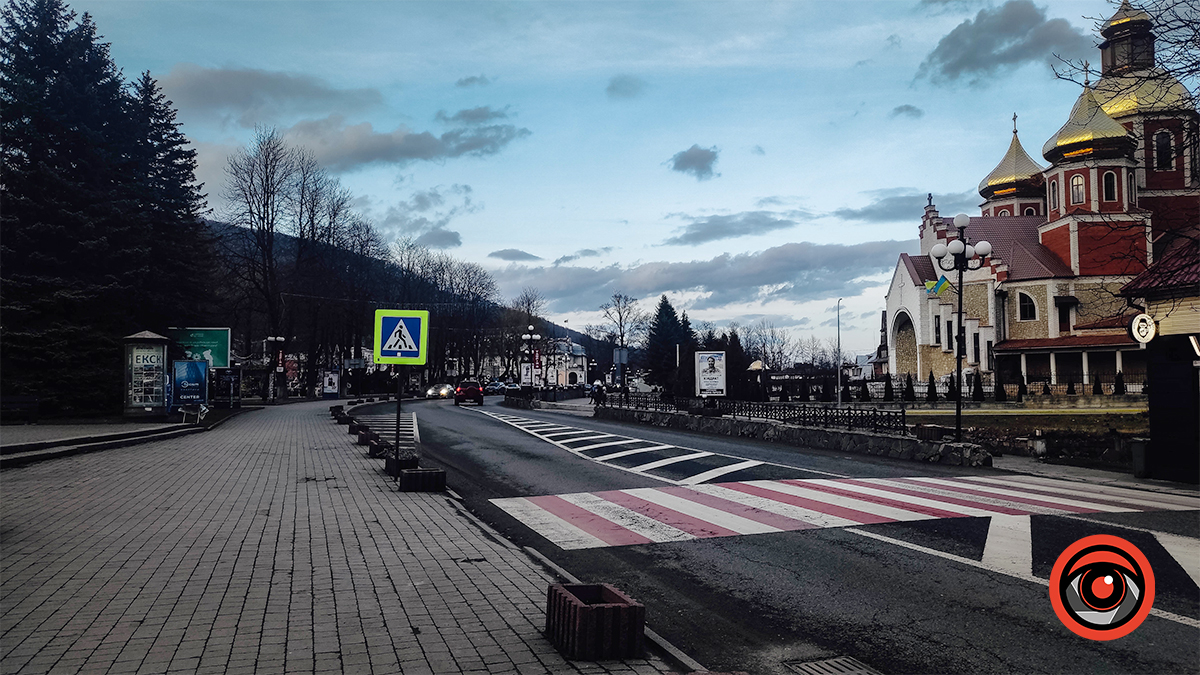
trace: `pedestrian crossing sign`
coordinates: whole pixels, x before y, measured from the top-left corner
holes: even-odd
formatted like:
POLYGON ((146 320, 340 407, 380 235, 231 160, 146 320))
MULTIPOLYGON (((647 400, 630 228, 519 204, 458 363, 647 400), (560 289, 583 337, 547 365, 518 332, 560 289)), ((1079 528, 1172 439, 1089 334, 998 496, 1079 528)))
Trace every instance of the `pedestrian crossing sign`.
POLYGON ((379 309, 375 311, 374 350, 374 364, 425 365, 427 359, 428 331, 429 315, 428 311, 379 309))

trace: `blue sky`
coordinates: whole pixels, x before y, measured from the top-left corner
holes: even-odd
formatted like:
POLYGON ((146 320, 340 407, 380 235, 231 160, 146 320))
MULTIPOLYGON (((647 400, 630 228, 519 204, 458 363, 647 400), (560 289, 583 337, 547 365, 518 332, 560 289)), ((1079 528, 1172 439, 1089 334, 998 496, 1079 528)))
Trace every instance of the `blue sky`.
POLYGON ((224 158, 252 137, 255 125, 273 125, 295 143, 307 146, 358 197, 357 206, 390 239, 409 235, 492 270, 506 299, 533 285, 549 299, 548 317, 578 329, 597 320, 596 307, 616 290, 644 299, 647 309, 664 291, 696 321, 751 323, 764 316, 802 336, 832 337, 833 305, 843 296, 843 342, 849 350, 870 351, 878 342, 879 311, 897 254, 913 250, 925 193, 932 193, 943 215, 978 212, 977 183, 998 163, 1008 146, 1015 111, 1023 143, 1032 156, 1066 119, 1079 86, 1055 78, 1048 65, 1055 55, 1098 61, 1093 19, 1115 11, 1105 0, 980 2, 969 0, 864 2, 167 2, 144 0, 77 2, 72 9, 91 13, 127 78, 149 69, 179 109, 179 122, 200 153, 200 174, 218 218, 224 158))

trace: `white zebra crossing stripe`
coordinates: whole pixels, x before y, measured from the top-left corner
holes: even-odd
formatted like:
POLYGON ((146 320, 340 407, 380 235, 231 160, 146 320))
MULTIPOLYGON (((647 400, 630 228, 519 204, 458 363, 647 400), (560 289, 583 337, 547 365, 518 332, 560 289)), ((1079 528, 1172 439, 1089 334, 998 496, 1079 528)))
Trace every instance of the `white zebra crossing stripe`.
POLYGON ((675 447, 668 445, 657 445, 615 452, 600 457, 592 458, 599 462, 606 462, 615 459, 627 456, 649 452, 653 452, 675 447))
MULTIPOLYGON (((1079 512, 1113 512, 1114 507, 1082 498, 1066 500, 1056 508, 1048 507, 1041 493, 1004 488, 1006 499, 996 499, 971 477, 933 479, 762 480, 686 486, 629 489, 606 492, 496 500, 492 501, 564 549, 638 544, 805 529, 963 517, 992 517, 983 555, 988 568, 1023 577, 1031 572, 1029 515, 1046 514, 1075 518, 1079 512)), ((1200 540, 1154 532, 1171 555, 1179 559, 1200 558, 1200 540)), ((1200 576, 1200 564, 1183 565, 1189 575, 1200 576)), ((1129 508, 1121 511, 1164 510, 1129 508)))
POLYGON ((692 454, 662 459, 634 467, 630 470, 637 472, 646 472, 680 462, 689 461, 705 457, 712 456, 711 452, 698 451, 692 454))
MULTIPOLYGON (((1050 504, 1055 506, 1068 507, 1074 507, 1099 511, 1118 512, 1129 512, 1137 509, 1113 506, 1096 502, 1087 502, 1061 497, 1053 497, 1034 494, 1014 489, 999 488, 994 486, 982 485, 975 486, 967 485, 972 489, 1002 496, 1022 498, 1050 504)), ((949 485, 956 485, 944 479, 930 478, 916 478, 915 480, 944 486, 949 485)), ((958 482, 957 486, 963 486, 962 482, 958 482)))
POLYGON ((573 448, 577 452, 583 452, 601 448, 634 443, 643 442, 638 439, 625 438, 627 439, 623 439, 573 448))
POLYGON ((742 462, 712 469, 692 476, 681 481, 680 485, 694 485, 713 480, 727 474, 751 468, 762 465, 763 462, 752 460, 748 460, 742 462))
POLYGON ((1139 497, 1111 495, 1107 493, 1094 490, 1077 489, 1072 487, 1047 485, 1043 486, 1031 484, 1027 482, 1008 478, 976 477, 971 481, 1019 489, 1024 488, 1034 490, 1040 490, 1061 495, 1065 497, 1081 497, 1093 499, 1106 500, 1164 510, 1187 510, 1189 507, 1158 499, 1151 499, 1144 496, 1139 497))

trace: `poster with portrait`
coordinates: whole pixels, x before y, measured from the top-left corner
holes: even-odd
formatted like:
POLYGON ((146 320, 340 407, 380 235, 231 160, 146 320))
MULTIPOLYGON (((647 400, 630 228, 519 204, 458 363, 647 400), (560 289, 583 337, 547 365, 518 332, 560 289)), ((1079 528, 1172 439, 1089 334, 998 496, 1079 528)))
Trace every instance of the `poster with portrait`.
POLYGON ((323 398, 337 398, 340 391, 340 372, 335 370, 329 370, 324 373, 322 389, 323 398))
POLYGON ((699 351, 695 353, 696 361, 696 395, 701 397, 716 396, 726 396, 726 360, 724 351, 699 351))

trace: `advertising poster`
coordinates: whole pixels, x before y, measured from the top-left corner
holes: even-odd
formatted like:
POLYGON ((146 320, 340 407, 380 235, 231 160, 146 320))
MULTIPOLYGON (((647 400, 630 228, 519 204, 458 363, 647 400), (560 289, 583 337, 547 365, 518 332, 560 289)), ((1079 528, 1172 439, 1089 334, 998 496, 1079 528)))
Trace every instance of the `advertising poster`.
POLYGON ((173 371, 173 404, 178 405, 202 404, 207 402, 207 380, 208 368, 206 363, 202 361, 175 361, 173 371))
POLYGON ((322 393, 324 398, 337 398, 340 391, 340 372, 331 370, 326 372, 323 378, 322 393))
POLYGON ((230 366, 230 328, 172 328, 167 331, 167 337, 171 338, 182 351, 184 360, 205 361, 209 368, 226 368, 230 366))
POLYGON ((701 397, 726 395, 726 363, 724 351, 701 351, 696 353, 696 395, 701 397))
POLYGON ((212 402, 216 407, 227 408, 240 408, 241 398, 241 370, 232 368, 215 369, 212 396, 212 402))
POLYGON ((128 378, 129 386, 126 402, 128 406, 145 408, 162 407, 166 405, 165 374, 165 345, 147 345, 135 344, 129 346, 128 378))
POLYGON ((520 384, 524 387, 533 386, 533 364, 529 363, 521 363, 521 369, 520 384))

